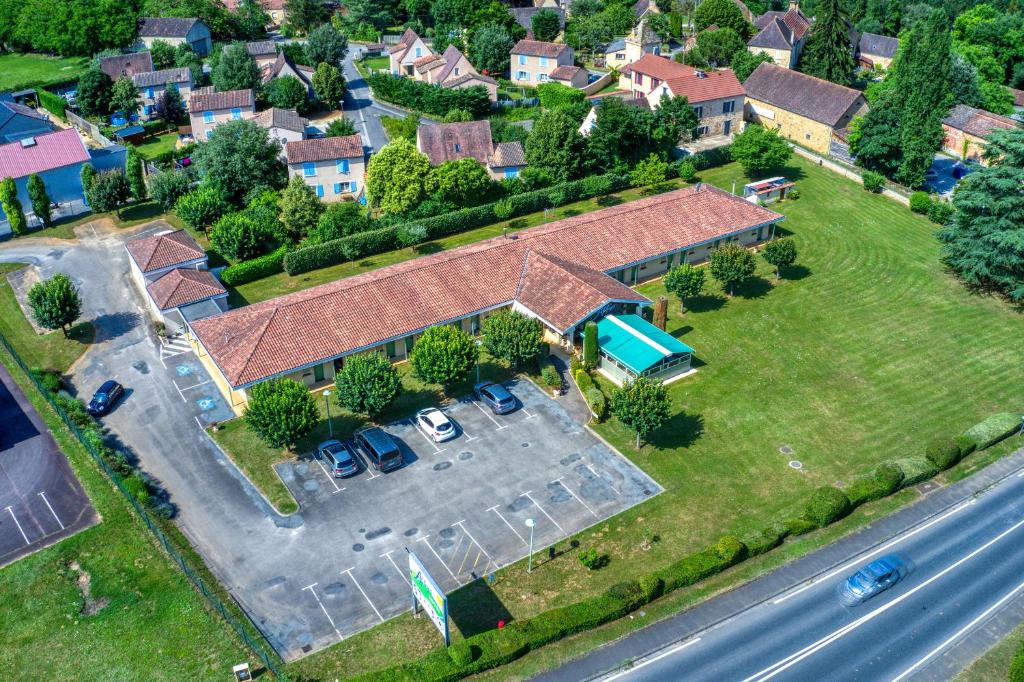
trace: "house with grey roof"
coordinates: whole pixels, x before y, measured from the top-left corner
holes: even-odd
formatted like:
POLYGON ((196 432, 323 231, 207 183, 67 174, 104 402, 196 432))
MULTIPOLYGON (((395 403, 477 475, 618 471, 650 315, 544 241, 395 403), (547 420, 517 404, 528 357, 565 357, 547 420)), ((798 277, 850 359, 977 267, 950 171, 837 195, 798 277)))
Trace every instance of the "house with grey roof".
POLYGON ((123 77, 131 77, 138 73, 153 71, 152 53, 147 50, 139 52, 109 56, 99 58, 99 69, 113 80, 123 77))
POLYGON ((46 114, 41 113, 27 106, 17 103, 12 99, 6 99, 0 98, 0 144, 12 142, 28 137, 45 134, 56 129, 46 114))
POLYGON ((983 156, 987 136, 998 130, 1013 129, 1019 126, 1014 119, 965 105, 955 105, 941 123, 944 135, 943 144, 943 151, 955 157, 984 164, 986 163, 983 156))
POLYGON ((212 50, 212 35, 209 27, 197 18, 141 17, 139 21, 138 30, 138 45, 145 49, 150 49, 154 41, 159 40, 175 46, 182 44, 188 44, 198 56, 207 56, 212 50))
POLYGON ((142 115, 146 118, 151 118, 157 114, 157 105, 169 87, 173 85, 178 91, 183 103, 188 102, 192 92, 192 77, 190 67, 176 67, 174 68, 133 74, 132 80, 139 92, 139 96, 142 106, 142 115))
POLYGON ((861 33, 857 43, 857 61, 863 67, 869 69, 875 68, 888 69, 894 59, 899 46, 898 38, 869 33, 861 33))
POLYGON ((257 114, 254 118, 254 122, 267 130, 270 138, 278 141, 282 147, 282 159, 284 155, 284 149, 288 142, 306 139, 306 129, 310 122, 298 114, 295 109, 284 109, 273 107, 257 114))
POLYGON ((434 53, 422 57, 414 62, 413 76, 415 80, 439 85, 445 88, 461 88, 477 86, 482 86, 488 91, 489 99, 493 102, 497 100, 497 81, 489 76, 481 75, 458 48, 454 45, 449 45, 443 53, 439 55, 434 53))
POLYGON ((438 166, 445 162, 468 158, 472 158, 485 167, 494 180, 517 178, 526 164, 525 153, 521 142, 493 143, 489 120, 476 121, 445 124, 421 125, 417 130, 417 149, 427 156, 432 166, 438 166))
POLYGON ((791 0, 787 11, 769 11, 755 18, 753 22, 758 31, 747 43, 748 51, 753 53, 764 52, 771 56, 774 63, 785 68, 793 69, 805 44, 806 38, 812 24, 811 20, 802 13, 796 0, 791 0))

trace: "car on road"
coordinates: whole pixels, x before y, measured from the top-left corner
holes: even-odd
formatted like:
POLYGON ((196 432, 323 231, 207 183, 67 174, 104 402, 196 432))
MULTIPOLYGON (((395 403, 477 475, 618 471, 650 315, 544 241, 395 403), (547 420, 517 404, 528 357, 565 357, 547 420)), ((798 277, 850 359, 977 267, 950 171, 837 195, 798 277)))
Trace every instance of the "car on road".
POLYGON ((124 389, 119 383, 113 380, 106 380, 94 394, 87 406, 87 410, 90 414, 98 416, 107 414, 112 408, 124 395, 124 389))
POLYGON ((847 606, 856 606, 890 588, 909 574, 909 564, 901 558, 895 555, 886 555, 868 564, 846 579, 839 587, 840 600, 847 606))
POLYGON ((358 465, 352 443, 343 443, 337 440, 328 440, 319 445, 317 455, 326 465, 336 479, 352 475, 358 472, 358 465))
POLYGON ((355 432, 355 441, 359 449, 366 457, 369 463, 378 471, 387 472, 401 467, 403 463, 403 456, 398 446, 389 434, 379 427, 367 427, 355 432))
POLYGON ((508 413, 514 410, 517 405, 515 397, 502 385, 492 382, 481 382, 474 387, 475 393, 480 400, 490 407, 493 413, 499 415, 508 413))
POLYGON ((429 438, 436 442, 443 442, 456 436, 457 433, 453 423, 442 411, 436 408, 427 408, 417 412, 415 416, 415 422, 417 427, 429 438))

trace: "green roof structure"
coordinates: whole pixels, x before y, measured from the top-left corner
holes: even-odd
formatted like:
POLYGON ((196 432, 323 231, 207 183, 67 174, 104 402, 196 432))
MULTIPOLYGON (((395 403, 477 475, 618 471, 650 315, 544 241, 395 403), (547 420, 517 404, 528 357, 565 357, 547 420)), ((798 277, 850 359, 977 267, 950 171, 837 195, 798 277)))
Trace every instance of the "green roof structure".
POLYGON ((695 353, 692 348, 636 315, 607 315, 598 322, 598 346, 601 353, 618 362, 633 374, 638 375, 664 364, 671 358, 695 353))

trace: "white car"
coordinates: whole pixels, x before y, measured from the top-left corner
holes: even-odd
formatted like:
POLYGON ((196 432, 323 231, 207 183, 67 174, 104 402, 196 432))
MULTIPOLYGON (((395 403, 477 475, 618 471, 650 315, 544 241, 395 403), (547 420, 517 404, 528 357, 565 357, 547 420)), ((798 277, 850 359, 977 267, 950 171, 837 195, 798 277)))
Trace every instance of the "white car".
POLYGON ((451 439, 457 435, 454 425, 443 412, 436 408, 427 408, 416 413, 415 418, 415 422, 417 426, 421 431, 435 442, 442 442, 451 439))

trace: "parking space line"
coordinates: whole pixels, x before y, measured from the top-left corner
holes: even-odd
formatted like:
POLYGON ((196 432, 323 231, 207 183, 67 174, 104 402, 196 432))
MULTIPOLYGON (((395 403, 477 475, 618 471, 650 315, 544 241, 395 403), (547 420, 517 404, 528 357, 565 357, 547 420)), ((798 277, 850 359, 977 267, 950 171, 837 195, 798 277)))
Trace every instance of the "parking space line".
POLYGON ((533 491, 527 491, 520 496, 526 496, 555 526, 559 528, 559 530, 565 533, 564 529, 534 500, 530 494, 533 491))
POLYGON ((65 526, 55 512, 45 495, 45 492, 41 492, 37 494, 41 497, 51 513, 59 525, 61 530, 65 530, 65 526))
POLYGON ((14 521, 27 546, 31 544, 18 520, 14 514, 11 506, 7 506, 6 509, 14 521))
POLYGON ((208 384, 213 383, 213 379, 205 381, 193 385, 182 388, 179 388, 179 391, 190 390, 208 384))
POLYGON ((339 638, 344 639, 336 625, 313 588, 319 584, 317 582, 302 588, 304 590, 310 590, 322 611, 327 618, 339 638))
POLYGON ((187 403, 187 400, 184 395, 181 388, 179 387, 174 379, 172 379, 172 383, 175 387, 177 391, 183 402, 187 403))
POLYGON ((348 574, 349 577, 357 587, 382 623, 385 620, 358 582, 352 573, 355 567, 352 567, 340 573, 344 574, 348 574))
POLYGON ((412 587, 411 583, 409 580, 390 555, 394 550, 390 550, 386 553, 379 556, 389 559, 388 560, 395 569, 410 588, 412 587))
POLYGON ((528 546, 529 544, 526 540, 508 521, 498 510, 498 504, 492 507, 487 509, 486 511, 492 511, 496 513, 501 519, 509 528, 524 544, 528 546))
POLYGON ((322 460, 314 458, 317 462, 324 473, 333 485, 335 489, 333 495, 346 489, 343 487, 339 487, 334 477, 328 473, 327 469, 324 466, 322 460))
POLYGON ((509 425, 503 425, 498 422, 483 408, 475 401, 469 401, 488 418, 491 422, 495 424, 497 428, 496 430, 501 430, 507 427, 509 425))
POLYGON ((375 472, 373 468, 360 452, 356 452, 355 455, 356 457, 363 466, 365 471, 369 473, 369 477, 371 480, 381 475, 381 474, 375 472))
POLYGON ((486 550, 472 535, 464 525, 465 521, 461 520, 454 525, 458 525, 487 558, 489 563, 493 563, 497 567, 498 565, 486 550))
POLYGON ((405 421, 407 421, 418 434, 432 446, 435 450, 435 454, 443 451, 443 449, 438 447, 438 445, 434 441, 421 431, 414 419, 409 419, 405 421))
POLYGON ((526 419, 524 419, 524 421, 532 419, 537 415, 529 412, 524 405, 521 409, 521 411, 527 415, 526 419))
POLYGON ((606 480, 589 464, 583 464, 595 477, 606 485, 616 497, 620 496, 618 492, 610 482, 606 480))
POLYGON ((429 534, 417 539, 417 540, 425 543, 437 560, 443 565, 459 586, 463 586, 461 582, 448 566, 441 558, 433 548, 428 541, 429 534))
POLYGON ((561 481, 564 476, 553 480, 552 483, 558 483, 562 487, 594 516, 600 518, 598 514, 578 496, 564 483, 561 481))

